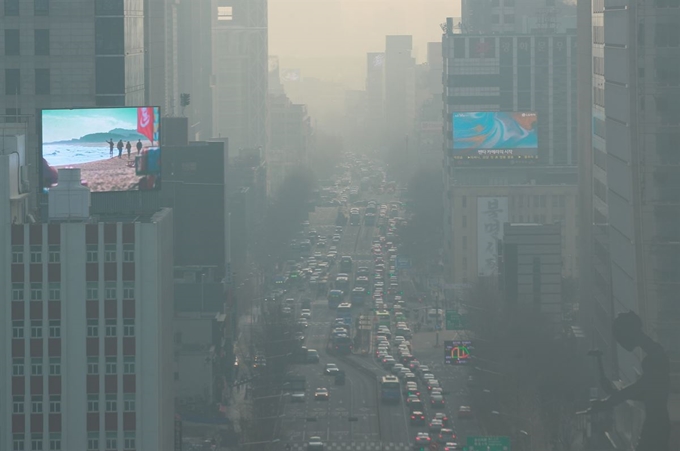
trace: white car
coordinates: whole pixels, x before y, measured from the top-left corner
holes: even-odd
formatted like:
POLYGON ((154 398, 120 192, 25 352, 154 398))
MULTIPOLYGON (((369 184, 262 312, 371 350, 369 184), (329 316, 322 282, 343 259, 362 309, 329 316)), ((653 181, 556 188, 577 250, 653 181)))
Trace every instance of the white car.
POLYGON ((307 451, 323 451, 324 449, 324 444, 319 436, 312 436, 309 440, 307 447, 307 451))

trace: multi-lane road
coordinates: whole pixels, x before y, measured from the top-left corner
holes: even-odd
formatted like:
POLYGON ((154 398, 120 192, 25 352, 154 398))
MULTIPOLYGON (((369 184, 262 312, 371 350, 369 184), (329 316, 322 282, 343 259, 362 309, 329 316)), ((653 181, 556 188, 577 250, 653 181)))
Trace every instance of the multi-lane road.
MULTIPOLYGON (((305 376, 307 381, 306 401, 301 403, 291 402, 290 397, 286 399, 280 424, 280 441, 276 445, 281 449, 306 450, 310 437, 319 436, 324 443, 326 451, 347 450, 362 451, 366 450, 387 451, 412 450, 416 431, 427 431, 427 426, 412 426, 405 401, 395 405, 383 404, 379 401, 378 378, 387 373, 372 356, 355 355, 340 357, 325 353, 331 324, 336 316, 336 312, 328 308, 326 296, 314 296, 309 289, 299 291, 297 297, 313 298, 312 315, 306 332, 306 347, 320 351, 320 362, 316 364, 296 364, 291 366, 291 373, 305 376), (334 378, 323 374, 325 363, 336 363, 346 374, 346 384, 334 385, 334 378), (319 387, 330 389, 330 398, 327 402, 314 400, 314 390, 319 387)), ((465 385, 467 374, 464 368, 451 368, 443 366, 443 349, 433 347, 425 338, 425 333, 415 334, 412 341, 415 357, 423 363, 429 365, 447 393, 448 407, 444 410, 453 421, 459 435, 458 444, 465 445, 465 435, 481 435, 475 420, 457 420, 456 412, 460 404, 469 405, 468 395, 465 385)), ((354 267, 367 266, 372 269, 374 259, 371 250, 372 241, 378 229, 373 227, 347 225, 337 246, 338 256, 350 255, 354 259, 354 267)), ((332 207, 318 207, 310 216, 310 228, 314 229, 322 236, 333 235, 337 209, 332 207)), ((428 422, 433 413, 431 409, 426 411, 428 422)), ((425 394, 424 402, 428 404, 429 400, 425 394)))

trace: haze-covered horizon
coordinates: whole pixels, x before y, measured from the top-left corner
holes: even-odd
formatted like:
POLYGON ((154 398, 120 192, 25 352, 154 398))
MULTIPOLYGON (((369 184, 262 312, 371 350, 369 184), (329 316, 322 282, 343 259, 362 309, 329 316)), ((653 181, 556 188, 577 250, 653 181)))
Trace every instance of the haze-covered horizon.
POLYGON ((348 70, 346 64, 349 59, 363 65, 366 53, 384 51, 385 35, 412 35, 414 44, 413 54, 418 63, 426 61, 426 42, 440 42, 442 32, 439 24, 445 22, 446 17, 460 17, 460 0, 424 0, 417 8, 412 0, 269 0, 269 54, 280 57, 280 67, 300 69, 303 77, 313 77, 328 80, 335 70, 333 60, 338 58, 338 69, 347 73, 333 79, 354 89, 362 88, 364 81, 363 70, 348 70))

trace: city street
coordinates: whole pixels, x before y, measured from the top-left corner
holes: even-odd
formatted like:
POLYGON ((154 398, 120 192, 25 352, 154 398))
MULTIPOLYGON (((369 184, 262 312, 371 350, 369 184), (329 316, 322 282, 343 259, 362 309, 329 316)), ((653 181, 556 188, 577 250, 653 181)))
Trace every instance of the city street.
MULTIPOLYGON (((380 403, 378 381, 381 376, 388 374, 371 355, 332 356, 325 352, 331 325, 337 313, 329 309, 325 295, 315 297, 307 287, 298 294, 298 298, 307 297, 314 299, 309 327, 305 331, 307 348, 319 350, 320 363, 293 364, 290 373, 307 377, 306 402, 294 403, 287 397, 280 426, 280 449, 290 445, 292 450, 305 450, 310 437, 320 436, 327 451, 342 450, 412 450, 416 432, 427 432, 427 425, 411 426, 405 400, 395 405, 380 403), (346 385, 334 385, 334 378, 323 374, 325 363, 335 363, 346 372, 346 385), (329 401, 318 401, 314 399, 315 388, 327 388, 331 392, 329 401)), ((414 356, 431 369, 444 388, 448 405, 443 411, 452 419, 459 435, 458 444, 464 444, 467 435, 482 435, 475 419, 457 420, 458 406, 471 404, 466 386, 467 368, 444 366, 443 346, 434 347, 434 332, 419 332, 412 339, 414 356)), ((364 266, 373 267, 374 258, 370 251, 372 241, 377 232, 377 227, 355 226, 347 225, 337 246, 339 256, 350 255, 354 261, 354 267, 364 266)), ((316 212, 310 215, 310 228, 315 230, 322 236, 333 234, 337 209, 333 207, 317 207, 316 212)), ((428 404, 427 390, 423 388, 423 401, 428 404)), ((370 302, 361 311, 368 315, 370 302)), ((428 421, 433 413, 426 409, 428 421)), ((355 308, 355 317, 360 314, 360 308, 355 308)))

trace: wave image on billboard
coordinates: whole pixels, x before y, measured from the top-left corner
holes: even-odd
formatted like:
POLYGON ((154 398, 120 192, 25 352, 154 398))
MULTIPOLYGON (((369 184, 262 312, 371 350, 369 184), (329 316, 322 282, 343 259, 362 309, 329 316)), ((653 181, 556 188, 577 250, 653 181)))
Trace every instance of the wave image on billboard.
POLYGON ((161 180, 161 152, 159 139, 160 125, 160 107, 121 107, 112 108, 46 109, 41 111, 41 123, 42 129, 41 144, 42 160, 41 183, 44 190, 58 184, 58 168, 81 168, 81 183, 89 187, 92 192, 143 190, 159 189, 161 180))
POLYGON ((452 120, 453 138, 453 158, 458 159, 536 159, 538 155, 537 113, 529 112, 462 112, 453 114, 452 120))

